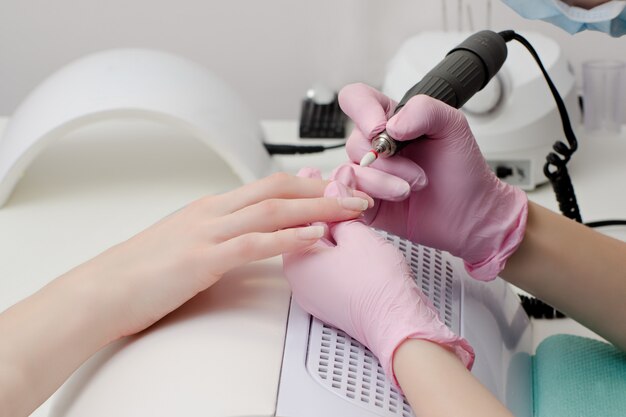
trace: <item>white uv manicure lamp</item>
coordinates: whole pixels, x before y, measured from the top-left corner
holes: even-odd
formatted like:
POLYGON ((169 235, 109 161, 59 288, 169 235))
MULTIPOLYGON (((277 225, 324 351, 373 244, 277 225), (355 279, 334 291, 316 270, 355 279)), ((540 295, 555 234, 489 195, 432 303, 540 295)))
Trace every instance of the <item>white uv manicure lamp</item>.
POLYGON ((10 119, 4 134, 0 139, 0 207, 5 204, 22 175, 39 153, 51 142, 74 130, 97 121, 129 117, 153 120, 174 125, 191 133, 209 146, 228 163, 235 173, 246 183, 272 172, 272 161, 262 144, 260 123, 244 102, 223 82, 205 68, 193 62, 164 52, 140 49, 118 49, 93 54, 72 62, 49 77, 28 96, 10 119))

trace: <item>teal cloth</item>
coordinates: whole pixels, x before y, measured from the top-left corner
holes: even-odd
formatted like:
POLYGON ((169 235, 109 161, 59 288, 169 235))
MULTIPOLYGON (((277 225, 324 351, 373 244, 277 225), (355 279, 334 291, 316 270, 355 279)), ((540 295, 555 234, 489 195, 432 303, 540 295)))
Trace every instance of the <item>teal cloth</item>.
POLYGON ((533 359, 533 404, 535 417, 626 417, 626 354, 609 344, 583 337, 568 335, 554 335, 541 342, 533 359))

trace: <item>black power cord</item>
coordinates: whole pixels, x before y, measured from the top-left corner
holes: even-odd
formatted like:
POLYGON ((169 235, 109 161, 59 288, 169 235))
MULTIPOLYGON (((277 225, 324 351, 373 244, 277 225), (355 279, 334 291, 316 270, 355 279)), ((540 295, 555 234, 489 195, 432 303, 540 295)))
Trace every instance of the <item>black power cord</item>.
MULTIPOLYGON (((547 156, 543 171, 553 188, 561 212, 567 217, 582 224, 582 219, 575 195, 573 185, 566 166, 577 147, 577 140, 573 131, 565 105, 559 93, 544 67, 536 51, 525 38, 511 30, 499 32, 506 42, 513 40, 520 42, 529 52, 538 65, 555 100, 560 115, 565 136, 568 142, 569 146, 558 140, 553 146, 554 152, 550 152, 547 156)), ((522 306, 529 317, 550 319, 555 318, 562 318, 566 316, 547 303, 536 298, 520 295, 522 306)))
POLYGON ((598 221, 583 223, 587 226, 593 228, 612 226, 626 226, 626 220, 600 220, 602 221, 598 221))

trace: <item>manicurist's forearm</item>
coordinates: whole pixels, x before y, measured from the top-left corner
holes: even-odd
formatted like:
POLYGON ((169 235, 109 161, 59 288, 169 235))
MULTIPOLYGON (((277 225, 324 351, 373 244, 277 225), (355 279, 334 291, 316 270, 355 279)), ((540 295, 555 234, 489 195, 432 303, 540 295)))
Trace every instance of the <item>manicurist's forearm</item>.
POLYGON ((105 292, 93 278, 90 271, 85 271, 86 266, 81 266, 52 282, 33 295, 0 314, 0 416, 27 416, 53 393, 84 361, 114 338, 115 333, 107 319, 108 306, 104 302, 105 292))
POLYGON ((623 349, 626 349, 626 297, 626 243, 608 237, 538 205, 530 202, 527 227, 524 239, 520 247, 509 259, 506 267, 501 275, 511 283, 547 302, 623 349))
POLYGON ((503 417, 512 415, 465 367, 454 353, 432 342, 421 340, 407 340, 396 351, 393 362, 394 370, 397 379, 416 415, 433 417, 446 416, 464 417, 469 416, 477 416, 484 417, 493 416, 503 417))

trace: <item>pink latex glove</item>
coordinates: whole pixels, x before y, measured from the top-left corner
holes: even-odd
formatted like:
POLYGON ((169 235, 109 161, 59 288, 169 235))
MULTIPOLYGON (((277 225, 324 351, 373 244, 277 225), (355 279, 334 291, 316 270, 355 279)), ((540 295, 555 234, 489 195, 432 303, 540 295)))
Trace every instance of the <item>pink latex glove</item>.
POLYGON ((369 224, 421 244, 447 251, 463 259, 467 270, 475 278, 483 281, 494 279, 504 267, 507 259, 518 247, 524 236, 527 214, 527 198, 524 192, 499 180, 487 165, 479 149, 463 113, 437 100, 424 95, 413 97, 395 116, 391 117, 396 103, 375 89, 363 84, 351 84, 342 89, 339 95, 340 108, 357 124, 347 142, 347 152, 353 164, 340 167, 333 175, 339 179, 356 174, 357 188, 380 200, 365 216, 369 224), (391 158, 380 158, 367 168, 358 167, 359 161, 370 148, 370 140, 385 129, 394 138, 401 141, 427 137, 413 142, 391 158))
MULTIPOLYGON (((393 374, 392 361, 394 352, 404 340, 411 338, 428 340, 445 346, 454 352, 467 367, 471 368, 474 357, 473 350, 466 340, 453 334, 440 320, 434 307, 418 288, 414 281, 410 270, 400 251, 359 220, 329 224, 329 239, 323 239, 307 250, 284 255, 284 271, 293 291, 293 296, 301 307, 319 319, 344 331, 365 345, 376 355, 387 375, 398 385, 393 374)), ((325 197, 339 197, 349 194, 349 189, 337 182, 333 182, 326 187, 325 197)))

